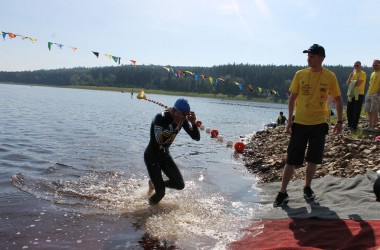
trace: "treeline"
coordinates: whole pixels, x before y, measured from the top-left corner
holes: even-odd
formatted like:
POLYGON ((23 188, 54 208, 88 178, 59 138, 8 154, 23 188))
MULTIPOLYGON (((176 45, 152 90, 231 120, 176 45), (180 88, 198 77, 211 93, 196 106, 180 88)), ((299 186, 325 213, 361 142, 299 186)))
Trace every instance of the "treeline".
MULTIPOLYGON (((163 66, 151 65, 141 65, 135 66, 129 65, 110 67, 80 68, 48 70, 25 71, 15 72, 0 72, 0 82, 10 82, 26 84, 36 84, 58 86, 76 85, 87 86, 102 86, 132 88, 157 89, 161 90, 187 92, 224 94, 229 96, 244 95, 249 99, 270 96, 275 101, 281 99, 287 99, 287 93, 292 79, 296 71, 305 66, 283 65, 280 66, 270 65, 229 64, 210 67, 195 67, 165 66, 175 70, 167 71, 163 66), (177 70, 193 72, 194 74, 183 74, 179 77, 175 74, 177 70), (235 83, 242 83, 242 91, 235 83), (219 80, 216 84, 216 78, 222 78, 224 81, 219 80), (212 84, 208 77, 212 77, 214 80, 212 84), (269 91, 274 90, 279 94, 274 94, 269 91), (249 84, 253 87, 252 91, 248 88, 249 84), (195 73, 199 76, 198 79, 194 78, 195 73), (261 93, 258 88, 262 89, 261 93)), ((325 66, 336 74, 340 85, 343 98, 347 90, 346 81, 348 76, 352 70, 352 67, 339 65, 337 66, 325 66)), ((367 86, 370 73, 373 71, 369 68, 363 68, 367 73, 367 86)))

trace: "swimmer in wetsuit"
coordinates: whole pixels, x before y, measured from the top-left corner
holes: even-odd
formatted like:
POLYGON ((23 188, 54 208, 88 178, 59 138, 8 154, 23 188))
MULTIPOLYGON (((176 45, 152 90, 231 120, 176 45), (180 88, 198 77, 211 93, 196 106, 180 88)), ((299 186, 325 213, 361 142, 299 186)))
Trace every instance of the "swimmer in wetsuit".
POLYGON ((150 178, 149 185, 149 192, 151 193, 154 188, 155 192, 149 199, 149 203, 153 205, 159 203, 161 199, 165 196, 165 187, 181 190, 185 187, 184 181, 181 173, 170 155, 169 148, 179 132, 183 128, 193 140, 200 141, 200 133, 198 127, 195 125, 196 119, 195 113, 190 111, 190 107, 186 99, 180 98, 175 103, 171 110, 165 110, 164 112, 157 114, 152 122, 150 132, 150 141, 144 153, 144 160, 147 167, 150 178), (162 175, 161 170, 169 179, 164 182, 162 175))

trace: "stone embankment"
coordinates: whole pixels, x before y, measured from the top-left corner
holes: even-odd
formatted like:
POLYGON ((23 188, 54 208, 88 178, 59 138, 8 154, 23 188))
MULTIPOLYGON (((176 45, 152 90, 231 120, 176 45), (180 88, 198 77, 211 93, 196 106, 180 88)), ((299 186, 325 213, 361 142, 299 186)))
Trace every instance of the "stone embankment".
MULTIPOLYGON (((375 171, 380 170, 380 143, 375 140, 376 136, 380 135, 380 131, 373 131, 368 133, 362 128, 363 124, 361 123, 357 133, 352 133, 349 131, 344 131, 338 135, 332 134, 333 125, 330 126, 329 136, 327 134, 323 160, 323 164, 319 165, 316 173, 315 178, 319 178, 327 175, 341 177, 351 178, 359 174, 364 174, 367 170, 371 170, 375 171)), ((245 166, 253 173, 258 176, 261 182, 268 182, 281 181, 283 169, 286 161, 286 151, 290 135, 284 132, 285 128, 281 126, 274 128, 268 128, 253 135, 247 144, 244 153, 244 158, 245 166)), ((305 165, 295 170, 294 179, 304 179, 305 173, 305 165)))

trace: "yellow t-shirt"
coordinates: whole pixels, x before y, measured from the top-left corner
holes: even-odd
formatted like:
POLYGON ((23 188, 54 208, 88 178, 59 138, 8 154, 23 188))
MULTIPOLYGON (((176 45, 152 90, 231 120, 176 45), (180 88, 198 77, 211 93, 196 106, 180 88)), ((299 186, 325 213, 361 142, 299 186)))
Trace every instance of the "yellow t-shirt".
POLYGON ((309 67, 296 72, 290 87, 289 91, 298 95, 296 103, 295 123, 306 125, 312 125, 321 124, 327 122, 328 112, 327 101, 328 95, 334 98, 341 95, 341 94, 337 79, 334 73, 324 67, 321 72, 312 72, 309 67))
POLYGON ((380 87, 380 71, 377 72, 373 72, 370 77, 369 85, 368 94, 376 94, 380 87))
POLYGON ((363 83, 358 87, 359 95, 364 95, 364 91, 366 82, 366 74, 365 72, 361 70, 360 72, 355 72, 351 80, 363 80, 363 83))

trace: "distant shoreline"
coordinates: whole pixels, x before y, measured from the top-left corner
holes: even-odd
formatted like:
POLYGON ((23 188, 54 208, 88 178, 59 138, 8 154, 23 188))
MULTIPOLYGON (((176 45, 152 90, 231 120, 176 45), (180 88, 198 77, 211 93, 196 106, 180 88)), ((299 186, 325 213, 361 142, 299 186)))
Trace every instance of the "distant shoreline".
MULTIPOLYGON (((276 102, 266 98, 249 98, 246 96, 240 95, 234 96, 223 94, 200 93, 190 92, 182 92, 168 91, 152 89, 143 89, 145 93, 150 94, 168 95, 179 96, 197 97, 206 98, 222 99, 231 100, 247 101, 269 103, 280 103, 284 104, 287 101, 280 100, 276 102)), ((59 88, 83 89, 88 90, 114 91, 115 92, 130 93, 133 91, 134 94, 138 94, 136 93, 143 88, 121 87, 95 86, 70 85, 58 86, 39 84, 16 83, 10 82, 0 82, 0 84, 11 85, 34 86, 52 87, 59 88)))

